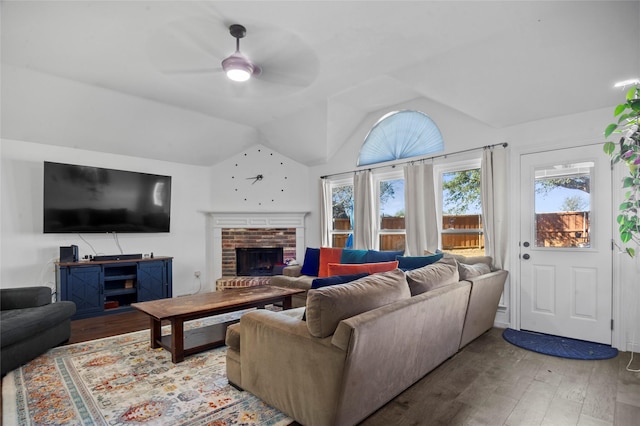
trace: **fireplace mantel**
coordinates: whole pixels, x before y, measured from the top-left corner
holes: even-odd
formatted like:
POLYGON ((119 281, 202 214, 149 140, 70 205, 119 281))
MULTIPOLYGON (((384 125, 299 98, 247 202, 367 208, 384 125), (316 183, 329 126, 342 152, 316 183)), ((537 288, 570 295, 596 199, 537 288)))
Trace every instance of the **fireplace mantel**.
POLYGON ((214 284, 217 279, 222 278, 222 230, 230 228, 296 228, 296 259, 301 259, 304 257, 305 245, 305 217, 309 212, 294 212, 290 213, 272 212, 263 212, 259 213, 251 212, 207 212, 207 235, 212 236, 207 238, 207 257, 208 262, 209 282, 214 284))

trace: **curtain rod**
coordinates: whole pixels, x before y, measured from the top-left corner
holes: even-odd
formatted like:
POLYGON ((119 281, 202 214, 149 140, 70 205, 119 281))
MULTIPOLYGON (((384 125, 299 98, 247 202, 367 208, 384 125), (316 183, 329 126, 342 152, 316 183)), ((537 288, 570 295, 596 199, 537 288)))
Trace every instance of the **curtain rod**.
POLYGON ((508 143, 504 142, 502 143, 487 145, 482 147, 472 148, 455 152, 437 155, 435 156, 416 159, 409 160, 393 164, 383 165, 368 168, 366 167, 351 171, 335 173, 322 176, 319 178, 324 179, 330 177, 353 173, 364 170, 370 170, 368 171, 384 168, 393 168, 398 165, 410 164, 416 162, 436 159, 438 158, 442 158, 453 155, 457 155, 478 150, 484 149, 488 149, 493 148, 497 146, 501 146, 505 149, 508 145, 508 143))

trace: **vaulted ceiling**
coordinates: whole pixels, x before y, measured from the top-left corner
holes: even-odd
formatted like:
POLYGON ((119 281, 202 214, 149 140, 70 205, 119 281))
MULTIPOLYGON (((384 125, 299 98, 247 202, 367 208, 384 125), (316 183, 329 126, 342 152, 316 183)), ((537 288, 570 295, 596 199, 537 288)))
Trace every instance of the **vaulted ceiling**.
POLYGON ((640 1, 491 2, 477 1, 225 1, 2 1, 1 6, 1 136, 5 138, 207 166, 219 162, 259 142, 305 165, 324 164, 368 114, 417 98, 431 99, 496 128, 612 106, 622 99, 621 91, 612 89, 614 82, 640 76, 640 1), (247 36, 240 41, 240 50, 264 69, 262 75, 245 83, 229 82, 221 71, 220 61, 236 49, 228 27, 236 22, 247 27, 247 36))

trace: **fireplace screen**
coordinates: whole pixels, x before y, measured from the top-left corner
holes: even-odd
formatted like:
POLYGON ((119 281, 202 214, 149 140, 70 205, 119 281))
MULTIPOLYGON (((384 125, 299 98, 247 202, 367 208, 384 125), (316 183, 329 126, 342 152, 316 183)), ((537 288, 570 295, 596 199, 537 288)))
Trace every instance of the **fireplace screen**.
POLYGON ((278 270, 277 266, 283 266, 283 247, 277 248, 236 248, 236 272, 237 276, 269 276, 274 275, 274 270, 278 270))

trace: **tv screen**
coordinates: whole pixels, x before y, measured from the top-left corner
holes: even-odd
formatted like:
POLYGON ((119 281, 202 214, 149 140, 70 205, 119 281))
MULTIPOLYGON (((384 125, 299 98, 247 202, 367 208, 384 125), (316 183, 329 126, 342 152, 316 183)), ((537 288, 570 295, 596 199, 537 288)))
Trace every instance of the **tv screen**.
POLYGON ((44 183, 43 224, 44 233, 89 233, 116 232, 123 233, 170 232, 171 177, 167 176, 78 165, 49 162, 44 162, 44 183))

